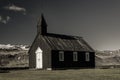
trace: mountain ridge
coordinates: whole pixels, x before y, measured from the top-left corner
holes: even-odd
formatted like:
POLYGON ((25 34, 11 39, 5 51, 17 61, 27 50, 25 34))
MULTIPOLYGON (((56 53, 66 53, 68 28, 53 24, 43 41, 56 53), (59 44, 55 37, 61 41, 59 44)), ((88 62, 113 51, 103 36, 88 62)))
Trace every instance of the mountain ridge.
POLYGON ((15 45, 11 44, 0 44, 0 49, 5 49, 9 50, 10 49, 23 50, 29 50, 30 46, 28 45, 20 45, 22 44, 18 45, 20 44, 15 45))

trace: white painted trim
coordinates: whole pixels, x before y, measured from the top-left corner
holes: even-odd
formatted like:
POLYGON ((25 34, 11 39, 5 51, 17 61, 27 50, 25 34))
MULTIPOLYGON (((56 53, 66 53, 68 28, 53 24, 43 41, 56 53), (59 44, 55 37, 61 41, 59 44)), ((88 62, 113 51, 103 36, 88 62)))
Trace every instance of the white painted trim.
POLYGON ((59 61, 64 61, 64 51, 59 51, 59 61))
POLYGON ((40 48, 39 46, 35 52, 36 54, 36 69, 42 69, 43 67, 43 53, 41 52, 43 52, 40 48))
POLYGON ((87 51, 85 55, 87 55, 85 57, 86 61, 90 61, 90 53, 88 52, 87 51))
POLYGON ((36 51, 35 52, 35 53, 42 52, 43 52, 39 46, 36 51))
POLYGON ((78 61, 78 52, 73 52, 73 61, 78 61))

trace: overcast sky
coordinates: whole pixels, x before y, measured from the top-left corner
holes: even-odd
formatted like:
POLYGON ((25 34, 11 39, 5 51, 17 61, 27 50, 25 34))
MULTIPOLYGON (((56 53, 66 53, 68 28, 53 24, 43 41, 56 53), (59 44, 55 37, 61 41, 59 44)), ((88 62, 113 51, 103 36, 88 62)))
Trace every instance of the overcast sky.
POLYGON ((33 41, 36 35, 37 30, 36 29, 37 21, 41 14, 42 11, 43 13, 48 25, 48 32, 52 33, 65 34, 69 35, 82 36, 94 49, 101 50, 106 50, 120 49, 120 0, 0 0, 0 44, 32 44, 33 41))

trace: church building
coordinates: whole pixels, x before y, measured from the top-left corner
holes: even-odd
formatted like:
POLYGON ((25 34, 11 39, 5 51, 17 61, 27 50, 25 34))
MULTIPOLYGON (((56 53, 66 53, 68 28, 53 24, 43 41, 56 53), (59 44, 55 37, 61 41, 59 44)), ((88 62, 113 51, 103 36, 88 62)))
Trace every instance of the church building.
POLYGON ((47 30, 47 24, 45 19, 44 18, 43 14, 42 13, 41 17, 38 22, 37 27, 37 34, 32 44, 28 53, 29 53, 29 66, 30 68, 39 69, 46 69, 50 70, 55 69, 71 69, 88 68, 94 68, 95 66, 95 52, 91 47, 83 38, 84 37, 73 36, 60 34, 48 33, 47 30))

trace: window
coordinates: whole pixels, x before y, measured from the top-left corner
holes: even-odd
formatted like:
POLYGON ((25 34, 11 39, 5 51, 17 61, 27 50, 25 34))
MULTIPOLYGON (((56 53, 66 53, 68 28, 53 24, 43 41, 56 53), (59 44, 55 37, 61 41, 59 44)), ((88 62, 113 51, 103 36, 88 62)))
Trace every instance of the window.
POLYGON ((59 61, 64 61, 64 53, 65 52, 61 51, 59 53, 59 61))
POLYGON ((78 61, 78 53, 77 52, 73 52, 73 61, 78 61))
POLYGON ((90 61, 90 56, 89 52, 86 52, 86 56, 85 57, 86 61, 90 61))

